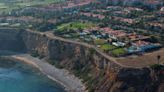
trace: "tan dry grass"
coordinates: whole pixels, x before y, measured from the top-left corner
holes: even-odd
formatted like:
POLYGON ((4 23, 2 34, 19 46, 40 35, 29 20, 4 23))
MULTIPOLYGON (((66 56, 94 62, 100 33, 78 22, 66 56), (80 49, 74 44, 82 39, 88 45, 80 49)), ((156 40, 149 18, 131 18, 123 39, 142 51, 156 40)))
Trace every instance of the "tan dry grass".
POLYGON ((121 58, 117 59, 118 62, 122 64, 134 67, 144 67, 149 66, 153 64, 156 64, 157 62, 157 55, 160 55, 161 56, 160 63, 164 63, 164 48, 160 49, 160 50, 148 53, 145 54, 141 56, 131 56, 123 58, 121 58))

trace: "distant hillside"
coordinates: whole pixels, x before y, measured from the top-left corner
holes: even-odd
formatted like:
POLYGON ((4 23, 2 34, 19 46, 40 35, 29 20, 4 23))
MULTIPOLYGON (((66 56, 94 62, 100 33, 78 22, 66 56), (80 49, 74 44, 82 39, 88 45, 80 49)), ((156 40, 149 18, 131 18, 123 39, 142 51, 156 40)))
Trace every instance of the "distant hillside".
POLYGON ((106 1, 111 1, 115 3, 118 3, 123 2, 124 4, 128 3, 139 2, 143 2, 145 4, 160 4, 164 2, 163 0, 108 0, 106 1))
POLYGON ((0 13, 3 12, 9 12, 13 10, 14 9, 19 9, 20 8, 33 6, 38 5, 46 5, 54 3, 63 2, 66 0, 0 0, 0 13))
POLYGON ((157 8, 163 6, 164 6, 164 0, 101 0, 99 1, 104 1, 102 2, 107 1, 104 3, 108 3, 113 5, 117 5, 130 6, 135 6, 133 5, 138 6, 146 6, 152 8, 157 8))

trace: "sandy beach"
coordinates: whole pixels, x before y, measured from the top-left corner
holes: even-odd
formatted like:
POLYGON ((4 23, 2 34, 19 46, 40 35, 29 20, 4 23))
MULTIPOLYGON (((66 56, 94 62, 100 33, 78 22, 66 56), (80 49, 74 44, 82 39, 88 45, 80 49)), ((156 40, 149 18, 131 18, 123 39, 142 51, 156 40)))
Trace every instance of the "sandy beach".
POLYGON ((17 54, 19 55, 14 55, 4 56, 7 58, 13 60, 21 61, 22 62, 32 65, 37 68, 43 73, 49 77, 51 79, 55 81, 65 87, 66 91, 71 92, 85 92, 85 87, 81 81, 81 80, 76 77, 72 74, 70 74, 67 70, 63 69, 58 69, 56 68, 52 65, 43 60, 41 60, 37 58, 33 57, 28 54, 17 54))

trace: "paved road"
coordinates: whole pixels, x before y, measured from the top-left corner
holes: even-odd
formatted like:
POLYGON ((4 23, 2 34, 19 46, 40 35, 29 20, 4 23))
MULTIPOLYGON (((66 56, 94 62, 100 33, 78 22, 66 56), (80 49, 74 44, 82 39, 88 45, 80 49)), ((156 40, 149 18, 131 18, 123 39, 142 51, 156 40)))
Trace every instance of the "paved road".
POLYGON ((115 59, 117 58, 112 57, 101 51, 96 47, 92 45, 82 42, 78 42, 74 40, 67 39, 60 37, 54 35, 52 31, 44 32, 45 33, 41 32, 32 31, 28 29, 27 30, 27 31, 37 33, 42 35, 46 35, 48 38, 58 40, 65 42, 71 43, 84 46, 86 47, 95 49, 99 54, 103 56, 110 61, 116 64, 122 66, 120 67, 131 68, 140 68, 142 67, 138 67, 128 66, 120 63, 115 59))

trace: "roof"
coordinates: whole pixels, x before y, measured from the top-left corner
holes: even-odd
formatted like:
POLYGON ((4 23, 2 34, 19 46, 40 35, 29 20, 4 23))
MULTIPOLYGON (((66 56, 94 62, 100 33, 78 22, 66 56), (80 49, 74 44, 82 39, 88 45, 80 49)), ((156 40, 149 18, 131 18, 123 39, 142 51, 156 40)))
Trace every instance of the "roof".
POLYGON ((145 41, 139 41, 141 40, 137 41, 134 43, 132 44, 138 47, 150 45, 150 43, 145 41))
POLYGON ((87 13, 80 13, 83 15, 90 17, 96 17, 100 19, 106 18, 104 17, 106 16, 99 14, 87 13))
POLYGON ((103 32, 110 35, 118 37, 126 36, 127 34, 124 32, 120 30, 114 30, 109 27, 103 28, 103 29, 102 33, 103 32))
POLYGON ((160 11, 164 11, 164 7, 161 7, 160 11))
POLYGON ((140 35, 138 35, 135 33, 130 33, 129 35, 128 33, 128 38, 132 39, 136 39, 140 37, 140 35))

